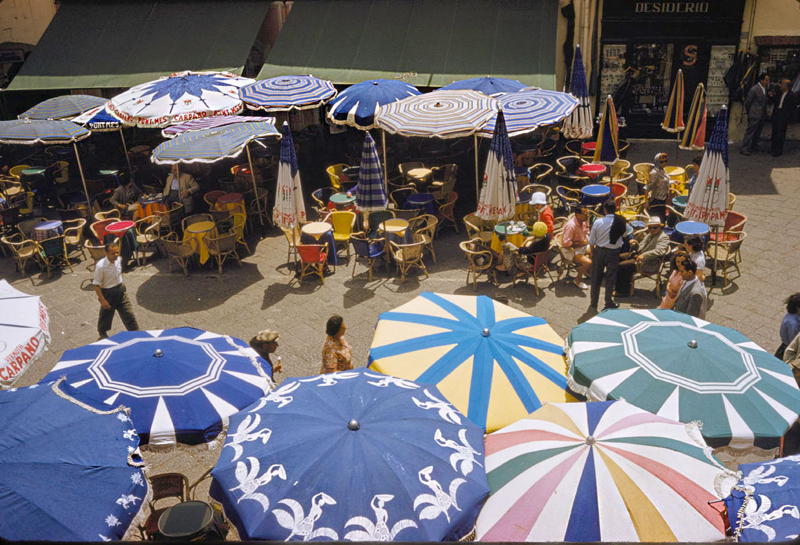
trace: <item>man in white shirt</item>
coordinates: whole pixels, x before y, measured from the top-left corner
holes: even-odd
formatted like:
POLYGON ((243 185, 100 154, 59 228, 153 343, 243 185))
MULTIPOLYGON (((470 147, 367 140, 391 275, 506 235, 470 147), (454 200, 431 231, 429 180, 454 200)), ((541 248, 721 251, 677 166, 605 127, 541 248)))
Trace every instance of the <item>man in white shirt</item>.
POLYGON ((98 332, 101 338, 107 338, 112 325, 115 311, 118 312, 127 330, 132 331, 139 330, 138 323, 134 315, 131 303, 127 295, 125 286, 122 282, 121 260, 119 258, 119 241, 105 243, 106 257, 101 259, 96 265, 93 280, 93 286, 101 306, 98 322, 98 332))
POLYGON ((620 249, 623 243, 623 235, 625 231, 625 222, 623 218, 615 216, 616 206, 614 200, 608 200, 603 205, 604 217, 596 220, 592 226, 588 241, 591 246, 592 261, 590 303, 592 308, 597 309, 601 284, 605 283, 605 309, 619 308, 619 304, 613 300, 613 294, 619 263, 620 249))

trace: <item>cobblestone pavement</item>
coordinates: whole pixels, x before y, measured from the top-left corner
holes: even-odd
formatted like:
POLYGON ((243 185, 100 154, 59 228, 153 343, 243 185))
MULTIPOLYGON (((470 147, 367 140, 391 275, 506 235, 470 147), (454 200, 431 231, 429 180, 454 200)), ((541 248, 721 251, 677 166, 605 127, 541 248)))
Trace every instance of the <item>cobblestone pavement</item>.
MULTIPOLYGON (((263 328, 278 329, 285 376, 304 376, 318 373, 326 319, 337 312, 344 317, 356 365, 366 365, 373 327, 380 313, 392 309, 424 291, 473 295, 472 285, 465 285, 466 264, 457 245, 466 236, 445 228, 435 243, 438 264, 426 258, 430 279, 416 274, 403 282, 377 267, 373 282, 368 282, 363 265, 356 265, 356 278, 351 278, 353 264, 340 266, 321 286, 318 280, 307 278, 301 287, 286 263, 286 241, 278 229, 272 229, 263 239, 250 241, 254 253, 244 258, 243 268, 226 264, 223 276, 214 268, 193 271, 187 279, 179 270, 169 274, 167 259, 156 259, 124 276, 141 328, 152 329, 189 326, 247 339, 263 328)), ((786 296, 800 290, 800 191, 800 142, 788 142, 783 157, 773 158, 763 152, 747 158, 739 154, 739 144, 731 145, 731 189, 738 197, 734 208, 748 217, 742 253, 741 276, 723 292, 718 286, 710 291, 707 320, 737 329, 772 353, 779 343, 778 331, 786 296)), ((90 261, 73 264, 74 272, 48 278, 37 271, 25 278, 16 273, 11 258, 0 259, 0 275, 22 291, 41 295, 50 312, 52 340, 49 351, 26 372, 16 385, 25 386, 40 381, 65 350, 97 341, 96 323, 99 305, 91 287, 90 261)), ((485 281, 478 283, 478 294, 507 297, 512 306, 545 318, 562 337, 590 316, 587 293, 566 282, 542 279, 540 296, 535 296, 533 285, 502 283, 498 288, 485 281)), ((145 454, 152 474, 179 470, 195 481, 216 462, 220 447, 211 450, 180 449, 165 453, 153 452, 145 454)), ((656 151, 668 151, 671 164, 688 164, 694 153, 681 151, 679 161, 674 161, 675 146, 673 142, 634 141, 628 157, 632 163, 651 162, 656 151)), ((620 299, 623 308, 652 308, 659 304, 650 281, 639 282, 633 298, 620 299)), ((198 497, 205 497, 208 479, 197 488, 198 497)), ((112 334, 121 330, 122 324, 116 317, 112 334)))

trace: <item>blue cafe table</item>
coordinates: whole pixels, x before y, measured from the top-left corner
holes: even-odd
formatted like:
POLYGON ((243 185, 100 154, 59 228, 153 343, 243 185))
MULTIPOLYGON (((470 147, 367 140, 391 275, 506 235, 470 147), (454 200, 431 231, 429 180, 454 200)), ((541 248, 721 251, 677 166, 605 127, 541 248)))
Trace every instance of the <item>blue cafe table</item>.
POLYGON ((607 200, 611 193, 609 187, 601 184, 593 184, 582 187, 581 191, 583 195, 582 204, 589 206, 593 206, 601 204, 606 200, 607 200))

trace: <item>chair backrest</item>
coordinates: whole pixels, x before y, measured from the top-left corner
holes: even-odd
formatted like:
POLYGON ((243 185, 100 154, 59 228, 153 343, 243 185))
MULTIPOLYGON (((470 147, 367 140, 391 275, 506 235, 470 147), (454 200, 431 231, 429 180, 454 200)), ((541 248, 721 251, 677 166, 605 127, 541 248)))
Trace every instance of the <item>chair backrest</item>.
POLYGON ((734 205, 736 201, 736 195, 732 193, 729 192, 729 200, 727 208, 727 210, 732 210, 734 205))
POLYGON ((323 208, 327 207, 329 201, 331 196, 332 195, 337 192, 333 187, 325 187, 316 190, 312 192, 312 198, 317 202, 319 206, 323 208))
POLYGON ((350 239, 353 249, 356 254, 361 257, 370 257, 370 244, 369 240, 363 232, 351 234, 350 239))
POLYGON ((106 232, 105 230, 108 225, 119 220, 116 219, 106 219, 104 220, 96 221, 90 225, 90 229, 99 242, 102 243, 106 232))
POLYGON ((220 190, 214 190, 206 193, 203 197, 204 201, 210 206, 208 207, 213 207, 219 197, 225 194, 225 192, 220 190))
POLYGON ((743 214, 729 210, 726 216, 723 231, 727 232, 732 230, 739 231, 743 230, 747 220, 747 217, 743 214))
POLYGON ((349 234, 352 230, 356 217, 355 213, 348 211, 333 211, 327 218, 333 227, 334 233, 343 234, 349 234))
POLYGON ((189 488, 188 479, 185 475, 178 473, 167 473, 159 475, 151 476, 150 481, 152 494, 151 505, 160 500, 174 497, 183 502, 188 499, 188 490, 189 488))
POLYGON ((98 221, 109 219, 114 219, 118 220, 121 218, 120 211, 116 209, 112 209, 114 210, 100 211, 95 214, 95 219, 98 221))
POLYGON ((538 183, 542 184, 549 181, 550 176, 554 170, 552 166, 545 163, 537 163, 528 168, 529 179, 534 183, 538 183))
POLYGON ((403 262, 416 261, 422 258, 425 245, 425 241, 419 241, 409 244, 398 244, 393 241, 389 241, 395 255, 398 260, 403 262))
POLYGON ((33 218, 24 220, 17 223, 17 228, 22 235, 26 238, 30 238, 34 227, 40 223, 47 221, 47 219, 42 217, 33 218))
POLYGON ((237 235, 234 231, 230 233, 224 234, 217 237, 206 236, 204 239, 208 246, 210 253, 219 255, 233 252, 235 250, 237 235))
POLYGON ((367 220, 370 230, 374 231, 382 222, 386 220, 395 218, 395 212, 388 210, 382 210, 378 211, 370 212, 368 216, 367 220))
POLYGON ((405 208, 405 204, 407 199, 409 195, 417 193, 416 189, 411 186, 406 186, 395 190, 391 192, 389 196, 390 200, 394 203, 397 208, 405 208))
POLYGON ((585 163, 580 157, 572 156, 567 156, 559 158, 556 161, 560 168, 561 166, 562 171, 568 174, 573 175, 577 173, 579 168, 585 163))
POLYGON ((12 207, 10 208, 0 209, 0 221, 4 228, 10 228, 14 226, 18 223, 20 210, 19 207, 12 207))
POLYGON ((328 174, 331 185, 334 188, 338 191, 341 187, 341 177, 343 173, 343 168, 349 166, 343 163, 339 163, 330 166, 326 168, 326 173, 328 174))
POLYGON ((582 143, 578 140, 570 140, 565 143, 565 148, 568 152, 574 156, 580 156, 582 151, 582 143))
POLYGON ((66 252, 66 244, 64 235, 58 235, 58 236, 49 238, 38 242, 39 245, 43 252, 43 256, 48 258, 57 257, 63 257, 66 252))
POLYGON ((323 259, 322 255, 325 253, 326 245, 312 244, 299 244, 297 247, 297 251, 300 258, 304 263, 320 263, 323 259))
POLYGON ((549 186, 541 184, 529 184, 522 189, 519 193, 523 193, 530 195, 536 192, 543 192, 548 198, 552 192, 552 188, 549 186))
POLYGON ((294 224, 290 229, 284 226, 280 226, 281 229, 288 243, 292 246, 296 245, 300 243, 300 239, 301 233, 298 224, 294 224))
POLYGON ((423 210, 421 209, 408 209, 396 208, 392 210, 394 214, 395 218, 401 219, 410 220, 418 216, 423 210))
POLYGON ((213 222, 214 218, 210 214, 203 213, 199 214, 195 214, 187 217, 182 220, 182 226, 184 230, 188 227, 196 223, 207 221, 213 222))
POLYGON ((633 166, 634 171, 636 175, 637 180, 642 183, 648 183, 649 179, 650 171, 653 169, 654 165, 653 163, 638 163, 633 166))
POLYGON ((418 233, 422 232, 432 238, 433 234, 435 231, 438 220, 435 216, 428 214, 424 214, 418 216, 410 221, 409 222, 409 228, 418 233))
POLYGON ((30 165, 22 164, 9 168, 9 175, 20 179, 22 171, 31 168, 30 165))
POLYGON ((69 182, 69 163, 65 161, 56 161, 55 163, 54 182, 61 184, 69 182))

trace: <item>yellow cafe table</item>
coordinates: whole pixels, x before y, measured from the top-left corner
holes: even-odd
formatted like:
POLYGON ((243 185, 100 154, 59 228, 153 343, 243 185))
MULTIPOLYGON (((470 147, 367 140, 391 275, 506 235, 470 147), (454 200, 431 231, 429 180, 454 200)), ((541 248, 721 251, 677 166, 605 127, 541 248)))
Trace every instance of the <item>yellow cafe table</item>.
POLYGON ((216 236, 216 231, 214 222, 208 221, 201 221, 185 227, 183 241, 193 238, 197 241, 197 249, 200 263, 205 264, 208 260, 210 256, 208 250, 205 240, 206 235, 216 236))

